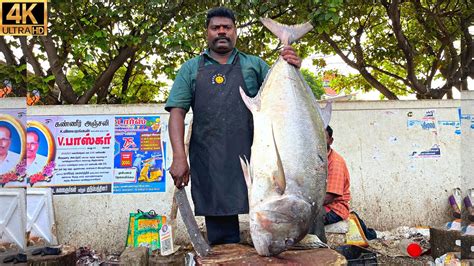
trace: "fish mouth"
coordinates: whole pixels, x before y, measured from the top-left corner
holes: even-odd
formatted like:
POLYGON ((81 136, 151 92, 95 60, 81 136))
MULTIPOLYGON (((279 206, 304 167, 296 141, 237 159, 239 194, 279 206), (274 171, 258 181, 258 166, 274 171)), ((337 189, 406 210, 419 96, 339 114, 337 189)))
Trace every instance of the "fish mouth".
POLYGON ((305 224, 307 219, 310 219, 311 215, 311 205, 307 202, 298 197, 286 197, 273 200, 269 201, 265 204, 258 207, 250 211, 250 219, 257 223, 262 225, 263 228, 268 227, 265 225, 272 224, 291 224, 300 223, 305 224))
POLYGON ((250 210, 250 227, 253 244, 259 255, 266 256, 276 255, 286 250, 303 238, 307 231, 311 218, 311 205, 305 201, 297 197, 287 197, 274 200, 269 200, 264 204, 250 210))

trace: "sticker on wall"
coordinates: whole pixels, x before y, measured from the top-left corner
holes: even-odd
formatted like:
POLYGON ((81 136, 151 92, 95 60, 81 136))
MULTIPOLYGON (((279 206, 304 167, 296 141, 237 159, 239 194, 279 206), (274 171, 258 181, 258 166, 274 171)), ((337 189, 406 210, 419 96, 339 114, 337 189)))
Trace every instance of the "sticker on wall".
POLYGON ((399 113, 399 111, 397 110, 388 110, 384 112, 386 115, 398 115, 399 113))
POLYGON ((461 119, 461 123, 463 123, 462 119, 463 120, 468 120, 463 122, 467 122, 469 124, 469 128, 472 129, 474 129, 474 114, 461 114, 460 119, 461 119))
MULTIPOLYGON (((436 118, 436 110, 432 109, 428 109, 430 110, 426 110, 422 118, 420 119, 408 119, 407 122, 407 128, 411 129, 412 128, 420 128, 423 130, 430 131, 436 133, 437 133, 436 118)), ((406 115, 411 118, 412 118, 414 113, 410 112, 406 115)))
POLYGON ((442 120, 441 120, 437 122, 439 126, 454 127, 455 129, 454 133, 457 135, 460 135, 461 133, 461 125, 460 121, 442 120))
POLYGON ((430 149, 421 151, 422 152, 415 151, 414 150, 410 156, 410 157, 415 158, 438 158, 441 156, 440 147, 438 144, 434 144, 430 149))
POLYGON ((432 131, 436 131, 436 124, 434 120, 428 119, 426 120, 408 120, 407 123, 407 127, 409 128, 413 128, 418 126, 422 128, 420 129, 432 131))
POLYGON ((424 119, 435 119, 435 115, 436 111, 435 109, 431 109, 426 111, 425 110, 425 114, 423 118, 424 119))

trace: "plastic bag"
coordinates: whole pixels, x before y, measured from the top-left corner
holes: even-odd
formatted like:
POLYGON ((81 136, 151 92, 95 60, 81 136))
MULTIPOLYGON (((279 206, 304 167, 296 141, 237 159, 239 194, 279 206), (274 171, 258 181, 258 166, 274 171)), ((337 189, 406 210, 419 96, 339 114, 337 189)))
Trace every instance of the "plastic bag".
POLYGON ((130 213, 129 219, 129 223, 127 237, 126 246, 135 247, 146 246, 152 251, 160 248, 159 232, 163 224, 166 223, 166 217, 157 215, 153 209, 148 212, 144 212, 140 210, 137 210, 137 213, 130 213))
POLYGON ((367 247, 368 246, 368 242, 363 230, 360 225, 359 220, 355 214, 351 212, 348 219, 349 224, 349 228, 347 233, 346 234, 346 243, 350 245, 354 245, 363 247, 367 247))

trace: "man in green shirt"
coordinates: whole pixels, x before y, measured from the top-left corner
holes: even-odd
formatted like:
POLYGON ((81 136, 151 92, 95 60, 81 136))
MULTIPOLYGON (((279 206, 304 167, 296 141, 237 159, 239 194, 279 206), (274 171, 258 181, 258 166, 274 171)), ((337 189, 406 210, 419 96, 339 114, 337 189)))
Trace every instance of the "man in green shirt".
MULTIPOLYGON (((177 188, 182 188, 188 184, 190 174, 192 178, 192 196, 195 207, 195 214, 205 216, 209 244, 238 243, 240 240, 238 214, 249 213, 247 190, 239 160, 240 154, 249 158, 253 137, 253 123, 252 116, 240 97, 239 87, 242 87, 246 94, 252 97, 256 95, 269 69, 268 65, 260 58, 242 53, 235 48, 237 36, 234 13, 227 8, 219 7, 210 10, 207 14, 206 26, 208 49, 201 55, 186 62, 179 71, 172 88, 165 109, 170 112, 169 132, 173 153, 173 161, 169 171, 177 188), (189 151, 190 168, 187 161, 184 146, 184 117, 191 106, 193 110, 193 125, 189 151)), ((280 55, 289 63, 299 68, 301 64, 301 60, 290 46, 284 46, 280 55)))

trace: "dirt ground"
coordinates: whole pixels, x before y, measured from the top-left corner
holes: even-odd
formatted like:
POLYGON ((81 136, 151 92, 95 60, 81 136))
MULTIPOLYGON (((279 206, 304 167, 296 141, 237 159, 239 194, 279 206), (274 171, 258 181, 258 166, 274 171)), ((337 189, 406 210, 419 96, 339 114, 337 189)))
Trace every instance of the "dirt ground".
POLYGON ((377 264, 380 265, 428 265, 429 262, 433 262, 434 261, 431 256, 422 256, 418 258, 400 257, 390 257, 382 255, 378 255, 377 258, 377 264))

